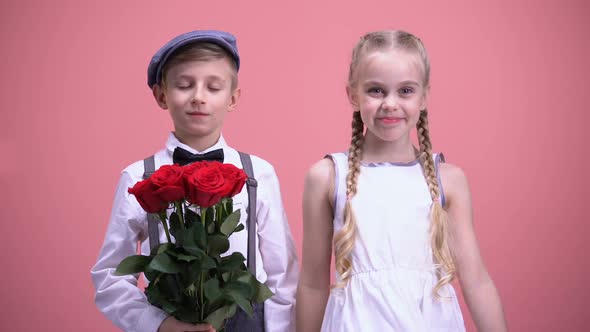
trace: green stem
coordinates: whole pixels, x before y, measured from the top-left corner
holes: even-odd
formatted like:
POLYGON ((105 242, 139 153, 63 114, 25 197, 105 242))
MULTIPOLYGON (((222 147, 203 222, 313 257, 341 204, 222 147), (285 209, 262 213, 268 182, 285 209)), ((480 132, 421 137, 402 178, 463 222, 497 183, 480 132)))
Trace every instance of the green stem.
POLYGON ((204 227, 206 226, 206 215, 208 208, 202 208, 201 211, 201 222, 204 227))
MULTIPOLYGON (((200 285, 200 310, 200 321, 203 322, 205 317, 204 316, 204 280, 205 274, 202 270, 201 272, 200 285)), ((206 229, 206 215, 208 208, 205 208, 201 210, 201 221, 204 229, 206 229)))
POLYGON ((224 207, 223 204, 218 204, 216 210, 216 221, 217 223, 221 223, 223 221, 221 220, 224 207))
POLYGON ((159 214, 160 219, 162 222, 163 227, 165 232, 168 243, 172 243, 168 227, 167 220, 166 212, 164 212, 159 214))
POLYGON ((176 210, 177 214, 179 217, 181 225, 184 228, 182 229, 186 228, 186 226, 184 222, 184 217, 183 204, 180 202, 175 202, 176 210))

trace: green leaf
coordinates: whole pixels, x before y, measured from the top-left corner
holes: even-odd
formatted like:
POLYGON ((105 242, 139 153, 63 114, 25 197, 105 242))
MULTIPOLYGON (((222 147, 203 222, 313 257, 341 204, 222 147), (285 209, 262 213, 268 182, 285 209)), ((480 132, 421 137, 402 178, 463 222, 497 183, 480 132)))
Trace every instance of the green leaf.
POLYGON ((274 293, 264 284, 263 284, 256 280, 256 283, 258 283, 258 288, 255 288, 255 293, 256 291, 254 298, 251 300, 255 303, 262 303, 274 295, 274 293))
POLYGON ((175 248, 174 244, 170 243, 162 243, 164 244, 160 244, 157 249, 156 252, 158 254, 171 250, 172 250, 175 248))
POLYGON ((218 298, 222 294, 219 288, 219 281, 216 279, 211 279, 204 283, 204 292, 205 296, 209 301, 213 301, 218 298))
POLYGON ((159 288, 162 294, 166 296, 166 298, 176 304, 180 304, 183 298, 183 292, 185 288, 181 283, 178 275, 174 274, 163 274, 158 285, 159 288))
POLYGON ((191 255, 187 255, 180 253, 174 253, 170 252, 169 254, 175 257, 179 260, 187 262, 191 262, 198 259, 198 257, 191 255))
POLYGON ((251 298, 254 303, 262 303, 267 299, 273 296, 274 294, 266 285, 261 283, 249 272, 245 271, 235 280, 237 281, 249 284, 252 289, 254 290, 254 294, 251 298))
POLYGON ((170 228, 170 233, 179 241, 183 240, 177 236, 181 230, 182 228, 179 216, 178 216, 177 212, 173 212, 170 216, 169 222, 170 228))
POLYGON ((251 303, 243 296, 242 292, 237 289, 231 289, 227 291, 227 295, 229 295, 238 305, 241 309, 247 313, 249 317, 253 317, 252 316, 253 309, 251 303))
POLYGON ((174 313, 175 318, 176 318, 181 321, 187 323, 194 324, 199 322, 199 314, 195 309, 189 308, 182 308, 180 309, 174 313))
POLYGON ((193 223, 189 229, 185 230, 180 234, 182 238, 182 245, 185 249, 191 253, 197 255, 195 254, 200 251, 196 250, 196 248, 203 250, 205 250, 207 241, 205 232, 202 225, 199 223, 193 223))
POLYGON ((192 225, 190 230, 191 230, 192 235, 196 243, 200 248, 205 249, 207 244, 207 240, 206 235, 207 235, 204 228, 202 224, 198 223, 196 223, 192 225))
POLYGON ((220 229, 223 234, 227 236, 228 236, 235 230, 237 225, 238 225, 240 217, 240 210, 237 210, 233 212, 226 218, 225 219, 221 225, 220 229))
POLYGON ((185 213, 184 218, 185 216, 185 223, 187 227, 189 227, 193 225, 195 223, 200 223, 200 219, 199 215, 192 210, 188 207, 185 207, 184 209, 185 213))
POLYGON ((240 232, 241 231, 245 228, 244 224, 240 223, 236 228, 234 231, 234 233, 240 232))
POLYGON ((167 300, 165 294, 162 294, 159 288, 151 284, 146 288, 145 292, 149 303, 156 306, 161 308, 169 314, 172 314, 179 309, 176 306, 167 300))
POLYGON ((184 249, 189 253, 194 256, 199 257, 206 255, 205 251, 198 247, 194 244, 190 245, 185 243, 183 246, 184 249))
POLYGON ((229 283, 228 283, 224 289, 229 291, 230 290, 238 292, 240 295, 247 299, 251 299, 254 295, 255 290, 253 289, 249 283, 246 283, 238 281, 234 281, 229 283))
POLYGON ((251 283, 252 279, 256 279, 252 276, 252 274, 246 271, 241 272, 239 275, 235 280, 241 282, 249 284, 251 283))
POLYGON ((225 281, 223 282, 228 282, 230 278, 231 274, 230 272, 225 272, 223 273, 222 274, 222 279, 225 281))
POLYGON ((229 250, 229 241, 226 236, 225 236, 217 234, 216 235, 212 235, 209 237, 208 250, 209 254, 212 256, 216 256, 226 252, 229 250))
POLYGON ((200 269, 203 270, 207 270, 212 269, 217 267, 215 260, 210 257, 205 255, 206 256, 201 257, 202 259, 200 263, 200 269))
POLYGON ((210 223, 207 227, 207 231, 210 236, 212 234, 215 233, 216 228, 216 224, 214 223, 210 223))
POLYGON ((190 285, 191 284, 199 284, 200 278, 201 278, 201 274, 200 265, 198 261, 194 261, 191 266, 190 264, 187 270, 187 274, 185 276, 186 283, 190 285))
POLYGON ((124 275, 134 274, 136 273, 143 272, 152 259, 152 256, 134 255, 135 256, 130 256, 126 258, 120 262, 116 269, 115 274, 119 276, 124 275))
POLYGON ((147 265, 145 268, 144 273, 144 274, 146 278, 150 283, 150 285, 156 282, 156 281, 161 274, 161 272, 157 271, 154 270, 147 265))
POLYGON ((245 260, 244 256, 240 253, 238 252, 234 252, 229 256, 223 257, 221 260, 220 266, 220 270, 225 271, 230 271, 239 268, 243 266, 245 260))
POLYGON ((205 217, 205 225, 208 225, 214 221, 215 212, 214 208, 210 207, 201 210, 201 217, 202 217, 204 213, 205 217))
POLYGON ((205 318, 205 322, 210 323, 215 330, 220 330, 225 320, 235 315, 237 308, 236 303, 231 305, 227 305, 220 308, 216 310, 210 314, 205 318))
POLYGON ((150 262, 149 267, 154 270, 159 271, 165 273, 177 273, 181 271, 181 268, 178 263, 174 262, 170 256, 165 252, 164 252, 155 256, 153 260, 150 262))

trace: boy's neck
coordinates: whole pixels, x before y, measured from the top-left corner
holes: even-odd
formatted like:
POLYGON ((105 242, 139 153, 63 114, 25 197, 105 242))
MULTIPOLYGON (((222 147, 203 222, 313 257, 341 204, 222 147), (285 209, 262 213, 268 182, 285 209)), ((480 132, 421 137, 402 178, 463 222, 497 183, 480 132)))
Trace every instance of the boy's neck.
POLYGON ((208 149, 217 144, 221 136, 221 133, 214 133, 210 135, 204 136, 196 136, 198 137, 187 135, 182 135, 176 132, 173 133, 179 141, 184 144, 199 152, 203 152, 208 149))
POLYGON ((395 141, 384 141, 373 135, 368 131, 363 145, 362 156, 362 161, 370 163, 383 162, 407 163, 415 160, 417 156, 417 150, 413 145, 409 137, 405 137, 395 141))

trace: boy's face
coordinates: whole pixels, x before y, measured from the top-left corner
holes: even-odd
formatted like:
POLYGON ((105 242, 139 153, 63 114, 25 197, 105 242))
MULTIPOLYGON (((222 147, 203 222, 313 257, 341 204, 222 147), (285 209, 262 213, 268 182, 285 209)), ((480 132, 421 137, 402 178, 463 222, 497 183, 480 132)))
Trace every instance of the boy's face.
POLYGON ((177 64, 168 69, 166 76, 166 80, 162 86, 156 85, 153 90, 154 96, 161 108, 169 110, 175 129, 175 134, 180 141, 185 143, 199 141, 214 144, 219 137, 226 113, 235 110, 240 94, 239 88, 234 88, 232 78, 236 75, 230 60, 225 58, 202 61, 193 61, 177 64))

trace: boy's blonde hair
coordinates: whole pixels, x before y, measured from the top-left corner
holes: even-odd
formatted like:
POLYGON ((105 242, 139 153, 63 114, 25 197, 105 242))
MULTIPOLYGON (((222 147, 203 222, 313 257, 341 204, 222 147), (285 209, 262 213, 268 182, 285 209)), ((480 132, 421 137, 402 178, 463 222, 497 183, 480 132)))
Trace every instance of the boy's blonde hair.
POLYGON ((174 66, 183 63, 193 61, 208 61, 221 59, 225 58, 228 59, 232 67, 232 90, 237 87, 238 83, 237 71, 238 71, 236 62, 224 48, 216 44, 207 42, 199 42, 193 43, 181 47, 172 54, 162 67, 162 86, 166 87, 166 80, 168 71, 174 66))

